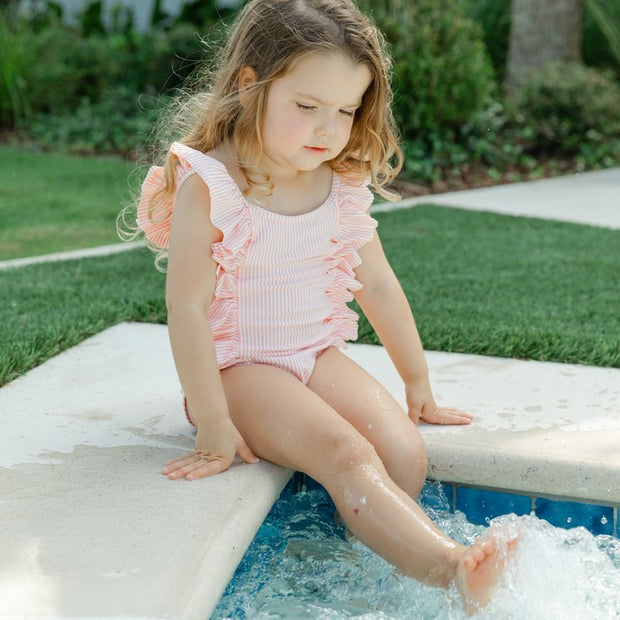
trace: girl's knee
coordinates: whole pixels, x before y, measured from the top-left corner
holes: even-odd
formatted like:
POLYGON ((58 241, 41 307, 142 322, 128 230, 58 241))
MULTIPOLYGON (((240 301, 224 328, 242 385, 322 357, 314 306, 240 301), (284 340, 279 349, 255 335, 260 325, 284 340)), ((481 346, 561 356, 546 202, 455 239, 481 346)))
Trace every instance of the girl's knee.
POLYGON ((427 461, 426 452, 424 451, 421 453, 416 453, 411 456, 411 467, 402 484, 399 484, 412 498, 417 500, 425 483, 427 471, 427 461))
POLYGON ((412 497, 417 498, 425 482, 427 469, 427 454, 423 440, 416 428, 413 432, 397 435, 389 446, 383 446, 380 455, 371 442, 362 435, 354 431, 337 435, 330 440, 329 455, 327 466, 328 476, 354 475, 363 471, 367 474, 375 471, 375 475, 387 475, 402 489, 412 497))
POLYGON ((427 454, 424 442, 416 428, 414 433, 408 433, 397 437, 390 447, 384 459, 385 466, 390 476, 398 486, 409 494, 412 498, 417 498, 425 482, 427 470, 427 454))
POLYGON ((374 446, 364 437, 360 434, 354 431, 350 433, 345 433, 333 438, 330 453, 330 461, 333 467, 339 472, 344 472, 360 468, 361 467, 374 466, 381 463, 374 446))
POLYGON ((408 443, 406 451, 406 455, 411 464, 413 469, 420 472, 424 476, 426 475, 427 461, 427 455, 425 443, 419 432, 416 432, 412 437, 408 443))

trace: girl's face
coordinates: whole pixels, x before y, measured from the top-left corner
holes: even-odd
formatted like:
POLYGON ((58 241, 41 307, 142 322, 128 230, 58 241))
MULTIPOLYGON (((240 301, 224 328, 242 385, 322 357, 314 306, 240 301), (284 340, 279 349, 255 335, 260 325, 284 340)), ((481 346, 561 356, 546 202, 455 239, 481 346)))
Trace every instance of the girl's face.
POLYGON ((271 177, 282 175, 290 177, 301 171, 311 171, 340 154, 348 142, 356 111, 361 104, 362 98, 371 81, 371 71, 364 65, 355 63, 339 53, 325 53, 310 56, 297 62, 290 71, 272 83, 269 91, 263 124, 263 163, 271 177))

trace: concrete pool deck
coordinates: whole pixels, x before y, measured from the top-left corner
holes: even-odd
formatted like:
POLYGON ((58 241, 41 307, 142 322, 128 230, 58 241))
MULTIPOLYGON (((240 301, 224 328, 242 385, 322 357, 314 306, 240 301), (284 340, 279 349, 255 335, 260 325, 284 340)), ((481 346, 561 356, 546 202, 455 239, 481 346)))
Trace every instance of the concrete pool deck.
POLYGON ((388 210, 425 204, 499 213, 506 215, 521 216, 555 220, 615 229, 620 229, 620 167, 610 169, 525 182, 409 198, 403 200, 395 205, 387 203, 376 206, 375 211, 388 210))
MULTIPOLYGON (((164 326, 125 322, 101 333, 41 365, 0 390, 0 411, 3 415, 0 472, 0 618, 206 619, 213 609, 260 524, 292 473, 269 464, 237 465, 216 478, 194 482, 172 482, 157 474, 166 459, 192 447, 192 432, 183 419, 180 392, 164 326)), ((620 370, 433 352, 427 354, 435 394, 443 404, 455 404, 476 414, 471 427, 424 427, 432 478, 463 484, 564 497, 616 506, 620 500, 620 370)), ((604 174, 604 195, 582 206, 597 221, 583 222, 620 229, 620 168, 604 174), (598 214, 605 210, 613 216, 603 225, 598 214)), ((376 376, 402 401, 400 386, 383 348, 352 344, 347 353, 376 376)), ((564 187, 570 196, 557 195, 554 204, 561 211, 581 182, 591 184, 592 176, 567 177, 565 186, 553 178, 556 193, 564 187)), ((520 189, 522 204, 539 199, 542 181, 520 189)), ((498 200, 507 189, 498 187, 498 200)))

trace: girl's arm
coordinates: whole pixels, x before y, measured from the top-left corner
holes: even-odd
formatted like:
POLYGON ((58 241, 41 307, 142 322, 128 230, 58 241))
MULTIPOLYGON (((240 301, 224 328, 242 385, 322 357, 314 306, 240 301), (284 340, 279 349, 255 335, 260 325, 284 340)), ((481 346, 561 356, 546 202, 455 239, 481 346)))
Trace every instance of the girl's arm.
POLYGON ((355 271, 357 278, 364 287, 356 293, 355 298, 385 347, 405 385, 409 417, 416 423, 421 419, 429 423, 440 424, 470 424, 472 416, 457 409, 438 407, 434 399, 430 385, 428 370, 422 345, 411 309, 403 290, 388 262, 376 232, 372 241, 362 247, 359 252, 362 262, 355 271))
POLYGON ((197 427, 196 450, 193 454, 174 459, 168 463, 163 471, 168 477, 193 479, 218 473, 228 468, 237 453, 245 462, 254 462, 258 460, 249 449, 230 419, 225 395, 216 358, 214 340, 208 320, 208 313, 215 287, 216 265, 211 256, 211 245, 221 239, 221 233, 210 221, 210 198, 207 186, 198 175, 192 175, 179 188, 176 198, 170 237, 166 289, 169 334, 175 363, 181 384, 187 399, 192 418, 197 427))

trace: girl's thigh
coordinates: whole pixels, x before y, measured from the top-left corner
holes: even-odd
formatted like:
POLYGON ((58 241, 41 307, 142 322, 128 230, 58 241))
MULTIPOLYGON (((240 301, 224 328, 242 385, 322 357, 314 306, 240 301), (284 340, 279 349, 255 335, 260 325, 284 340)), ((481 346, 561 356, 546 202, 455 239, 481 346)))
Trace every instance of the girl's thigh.
POLYGON ((346 420, 335 411, 329 404, 290 373, 272 366, 253 364, 234 366, 221 372, 231 418, 251 450, 259 457, 285 467, 305 472, 321 482, 333 475, 340 454, 350 450, 352 446, 368 459, 369 451, 375 453, 370 443, 346 420))
POLYGON ((423 441, 417 426, 413 423, 393 396, 369 373, 337 349, 332 347, 319 356, 308 386, 313 391, 361 433, 374 447, 392 479, 412 496, 417 496, 424 482, 426 471, 426 453, 423 441))
POLYGON ((320 482, 327 480, 344 461, 379 458, 393 481, 412 497, 416 497, 424 482, 426 471, 426 453, 418 430, 392 396, 368 373, 336 349, 330 348, 318 358, 313 374, 307 386, 290 373, 269 365, 242 365, 229 368, 221 373, 232 420, 252 451, 259 457, 289 468, 306 472, 320 482))

